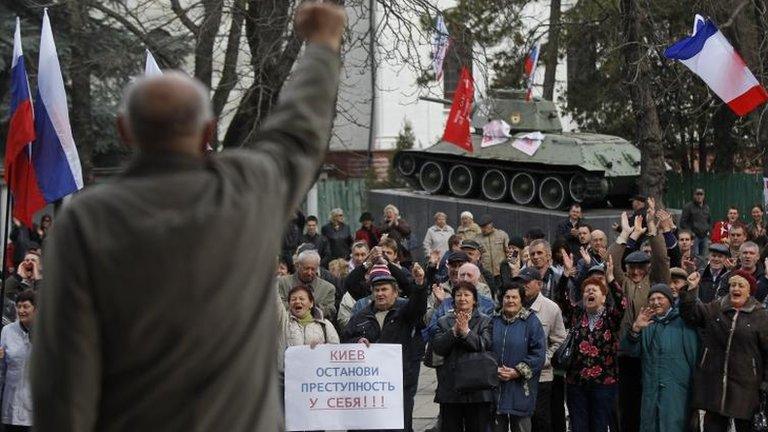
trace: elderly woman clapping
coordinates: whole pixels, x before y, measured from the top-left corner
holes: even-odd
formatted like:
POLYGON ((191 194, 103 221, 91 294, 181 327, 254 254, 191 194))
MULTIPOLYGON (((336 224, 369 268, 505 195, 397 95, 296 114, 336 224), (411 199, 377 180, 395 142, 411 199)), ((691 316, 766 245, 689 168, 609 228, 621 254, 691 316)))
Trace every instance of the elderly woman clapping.
POLYGON ((530 418, 535 410, 539 376, 545 362, 547 346, 546 336, 541 323, 535 313, 524 307, 525 289, 523 285, 514 282, 504 286, 500 294, 501 312, 492 318, 493 351, 498 360, 500 385, 497 391, 494 425, 493 432, 522 431, 532 430, 530 418))
POLYGON ((730 419, 734 420, 737 432, 751 431, 751 418, 759 408, 761 387, 765 388, 768 370, 768 312, 752 295, 756 290, 756 281, 751 274, 743 270, 737 270, 729 273, 729 294, 706 304, 697 301, 694 290, 700 281, 699 273, 693 273, 689 278, 689 283, 680 296, 681 300, 680 307, 682 317, 689 325, 700 328, 702 350, 697 369, 694 373, 692 407, 706 411, 704 419, 704 431, 728 431, 730 419))

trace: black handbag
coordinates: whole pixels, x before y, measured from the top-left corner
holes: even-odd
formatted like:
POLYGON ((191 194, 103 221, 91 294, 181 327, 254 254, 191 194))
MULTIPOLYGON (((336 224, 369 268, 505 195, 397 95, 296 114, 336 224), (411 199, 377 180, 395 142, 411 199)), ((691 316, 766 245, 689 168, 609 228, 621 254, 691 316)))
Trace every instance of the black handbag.
POLYGON ((565 339, 551 358, 551 363, 554 368, 562 370, 567 370, 570 366, 576 346, 576 338, 575 334, 576 332, 573 327, 569 331, 565 339))
POLYGON ((431 368, 435 368, 444 365, 444 357, 438 354, 434 353, 434 350, 432 349, 431 342, 427 342, 425 350, 425 354, 423 360, 424 366, 431 368))
POLYGON ((752 423, 752 432, 768 432, 768 416, 766 416, 766 410, 768 403, 767 399, 768 397, 765 392, 761 391, 760 394, 760 407, 758 412, 753 416, 752 423))
POLYGON ((457 392, 469 392, 494 389, 499 386, 498 371, 498 364, 496 359, 491 352, 484 351, 467 353, 460 356, 454 363, 454 387, 457 392))

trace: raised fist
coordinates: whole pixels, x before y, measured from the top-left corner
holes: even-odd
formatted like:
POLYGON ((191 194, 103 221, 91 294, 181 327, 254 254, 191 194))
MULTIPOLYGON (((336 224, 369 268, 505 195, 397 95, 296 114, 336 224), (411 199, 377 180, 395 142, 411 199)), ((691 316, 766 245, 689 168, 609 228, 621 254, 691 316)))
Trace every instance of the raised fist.
POLYGON ((323 44, 331 48, 336 51, 339 51, 342 37, 346 26, 347 20, 346 13, 343 7, 334 4, 314 2, 305 2, 296 11, 294 22, 296 33, 302 38, 312 43, 323 44))

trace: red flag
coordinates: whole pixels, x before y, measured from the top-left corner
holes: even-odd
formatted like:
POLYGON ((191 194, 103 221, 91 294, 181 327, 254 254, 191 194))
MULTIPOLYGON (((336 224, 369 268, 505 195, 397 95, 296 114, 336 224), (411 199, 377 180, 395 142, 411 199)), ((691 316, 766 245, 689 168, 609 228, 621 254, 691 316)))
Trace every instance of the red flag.
POLYGON ((471 116, 474 92, 474 86, 472 78, 469 72, 466 68, 461 68, 460 77, 456 90, 444 133, 443 141, 449 142, 471 153, 473 152, 473 147, 471 137, 471 116))

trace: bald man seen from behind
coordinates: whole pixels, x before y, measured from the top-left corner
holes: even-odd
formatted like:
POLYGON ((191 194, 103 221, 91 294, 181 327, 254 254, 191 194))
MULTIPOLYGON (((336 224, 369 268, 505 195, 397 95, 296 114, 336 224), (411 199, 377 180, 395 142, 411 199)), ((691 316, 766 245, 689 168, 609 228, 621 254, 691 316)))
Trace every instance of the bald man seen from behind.
POLYGON ((117 432, 178 431, 275 432, 282 429, 281 407, 277 390, 274 268, 284 224, 313 182, 325 154, 334 113, 340 67, 339 46, 347 19, 342 7, 311 3, 300 9, 295 16, 296 31, 309 42, 278 102, 256 137, 237 150, 204 157, 204 149, 215 131, 207 90, 201 84, 176 72, 137 81, 127 90, 118 127, 124 140, 138 149, 137 156, 122 176, 110 183, 91 187, 72 199, 57 216, 55 231, 46 250, 46 285, 39 308, 32 362, 35 431, 80 431, 117 432))

